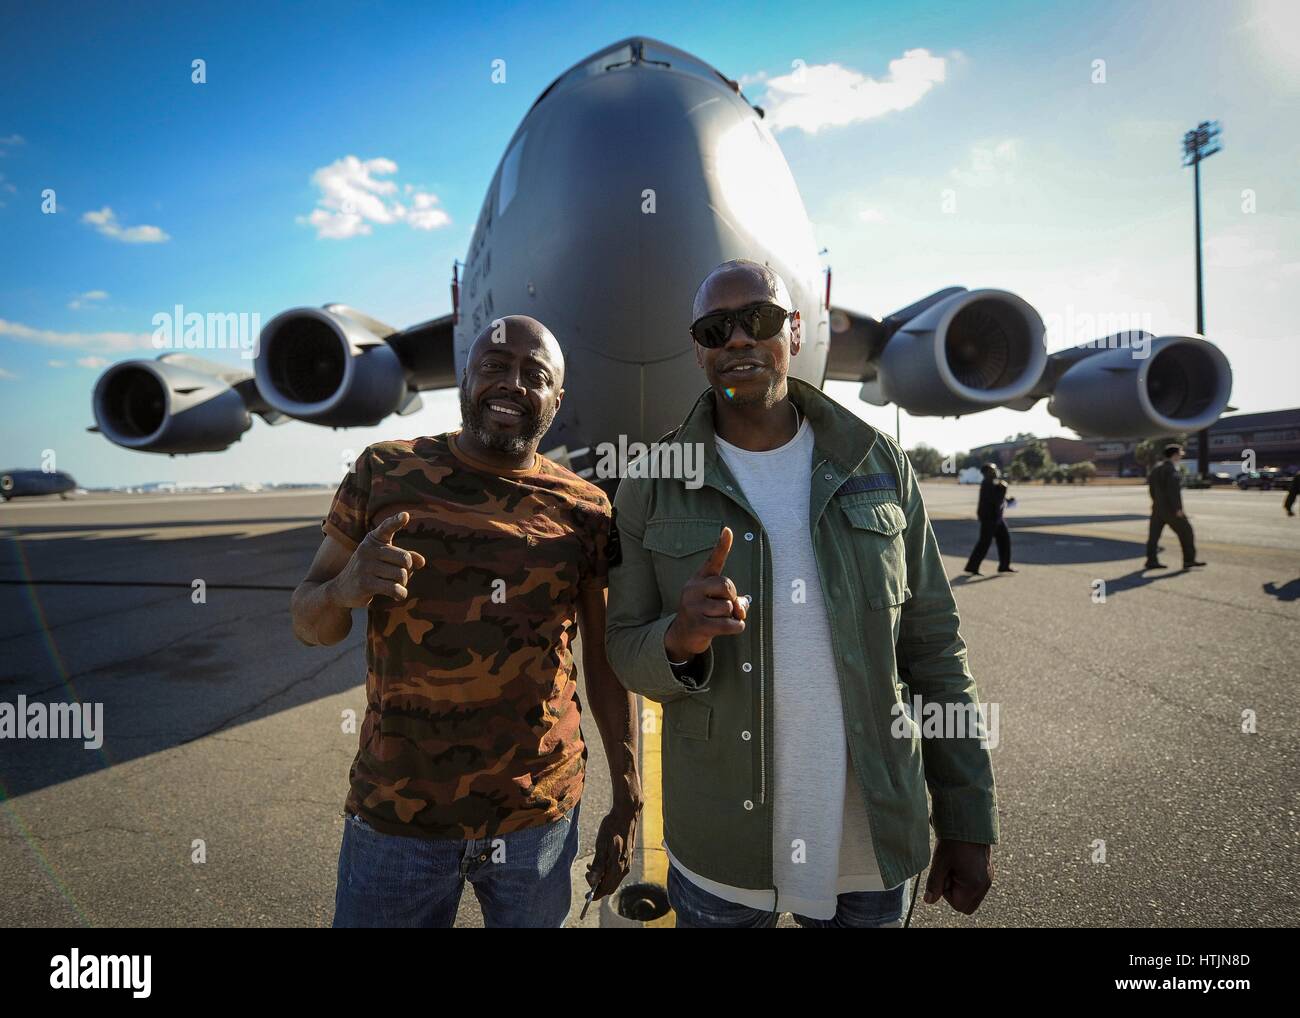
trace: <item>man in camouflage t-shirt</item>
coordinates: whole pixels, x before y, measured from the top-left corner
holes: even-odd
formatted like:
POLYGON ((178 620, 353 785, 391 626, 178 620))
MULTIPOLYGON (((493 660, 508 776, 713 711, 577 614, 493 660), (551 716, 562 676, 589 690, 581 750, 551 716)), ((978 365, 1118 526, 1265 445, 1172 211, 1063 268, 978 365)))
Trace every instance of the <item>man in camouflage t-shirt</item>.
POLYGON ((604 637, 611 512, 605 493, 535 451, 562 400, 563 358, 555 339, 535 320, 514 315, 490 325, 472 346, 460 392, 464 429, 448 434, 369 445, 339 487, 322 526, 324 540, 307 578, 294 594, 295 632, 307 644, 334 644, 348 635, 352 607, 367 607, 367 707, 351 772, 336 896, 335 925, 452 925, 465 878, 474 885, 488 925, 558 926, 567 914, 585 759, 572 642, 580 629, 588 698, 608 754, 614 786, 613 809, 602 825, 589 878, 598 897, 611 892, 626 874, 640 805, 632 701, 605 661, 604 637))

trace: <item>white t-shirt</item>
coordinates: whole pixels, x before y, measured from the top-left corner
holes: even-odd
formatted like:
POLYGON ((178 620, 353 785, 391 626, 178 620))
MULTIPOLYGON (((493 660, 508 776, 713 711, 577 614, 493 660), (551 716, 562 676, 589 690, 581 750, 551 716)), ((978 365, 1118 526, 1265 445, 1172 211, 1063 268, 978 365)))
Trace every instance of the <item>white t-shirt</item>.
MULTIPOLYGON (((773 878, 778 900, 772 892, 734 887, 701 877, 682 867, 665 844, 672 864, 697 886, 721 898, 753 908, 827 919, 834 917, 838 893, 883 889, 861 787, 852 769, 844 727, 841 692, 828 619, 809 527, 809 510, 814 433, 806 418, 791 441, 776 449, 758 452, 741 449, 717 437, 717 448, 762 523, 773 564, 773 615, 770 621, 774 661, 773 689, 774 777, 770 792, 773 811, 773 878)), ((754 597, 750 612, 761 610, 756 591, 741 591, 754 597)))

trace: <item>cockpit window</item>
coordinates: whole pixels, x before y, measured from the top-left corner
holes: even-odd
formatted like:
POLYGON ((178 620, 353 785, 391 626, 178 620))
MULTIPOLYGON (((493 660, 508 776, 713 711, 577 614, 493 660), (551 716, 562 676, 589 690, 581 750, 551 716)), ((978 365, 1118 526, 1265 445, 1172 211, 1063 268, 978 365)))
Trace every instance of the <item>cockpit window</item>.
POLYGON ((638 63, 658 67, 667 68, 715 81, 720 79, 735 89, 731 81, 704 62, 684 52, 651 40, 631 40, 597 54, 566 72, 549 85, 534 103, 534 107, 550 94, 588 78, 632 66, 638 63))

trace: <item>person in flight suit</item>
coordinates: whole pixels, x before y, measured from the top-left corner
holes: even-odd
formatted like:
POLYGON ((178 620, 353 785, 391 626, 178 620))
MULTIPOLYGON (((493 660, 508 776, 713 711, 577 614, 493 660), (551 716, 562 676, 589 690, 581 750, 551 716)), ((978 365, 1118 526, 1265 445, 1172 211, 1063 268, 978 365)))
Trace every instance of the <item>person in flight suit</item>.
POLYGON ((965 572, 979 576, 979 568, 989 548, 991 541, 996 541, 999 558, 998 572, 1017 572, 1010 564, 1011 554, 1009 532, 1003 519, 1003 511, 1005 506, 1014 504, 1014 499, 1007 500, 1008 485, 999 477, 997 465, 987 462, 981 469, 984 479, 981 484, 977 509, 977 516, 980 523, 979 537, 965 567, 965 572))
POLYGON ((1158 540, 1166 524, 1177 534, 1181 544, 1184 569, 1207 565, 1202 561, 1197 561, 1193 531, 1182 506, 1178 465, 1183 453, 1183 448, 1175 443, 1164 448, 1164 460, 1149 472, 1148 481, 1152 504, 1144 569, 1168 568, 1157 559, 1158 540))
POLYGON ((1284 501, 1284 510, 1288 516, 1296 516, 1293 507, 1300 492, 1300 470, 1296 470, 1291 479, 1286 497, 1284 501))

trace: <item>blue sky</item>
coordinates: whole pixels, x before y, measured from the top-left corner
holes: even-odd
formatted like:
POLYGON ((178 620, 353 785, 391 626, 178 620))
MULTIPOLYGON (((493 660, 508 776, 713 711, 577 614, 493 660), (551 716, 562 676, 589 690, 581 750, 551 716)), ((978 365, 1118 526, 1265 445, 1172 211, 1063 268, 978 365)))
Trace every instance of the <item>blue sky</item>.
MULTIPOLYGON (((486 185, 509 137, 539 92, 569 65, 616 39, 643 33, 689 51, 745 83, 746 95, 776 111, 796 60, 831 91, 785 109, 778 135, 834 274, 834 303, 881 316, 945 285, 994 286, 1019 292, 1050 320, 1076 323, 1098 313, 1141 314, 1157 335, 1194 329, 1190 172, 1180 166, 1180 135, 1202 118, 1222 121, 1224 149, 1204 165, 1207 331, 1234 363, 1234 406, 1253 411, 1299 404, 1294 295, 1300 287, 1300 29, 1299 4, 1267 2, 843 4, 462 4, 403 3, 7 5, 0 15, 0 457, 0 467, 37 466, 46 448, 85 485, 151 480, 335 480, 340 446, 446 430, 459 417, 452 394, 426 395, 423 412, 374 428, 331 433, 296 422, 272 430, 260 421, 227 453, 173 459, 124 451, 89 433, 91 389, 104 363, 157 353, 147 345, 153 314, 173 308, 260 312, 263 322, 285 307, 342 300, 399 326, 448 312, 451 261, 463 257, 486 185), (326 197, 330 169, 349 156, 383 169, 398 188, 362 234, 325 237, 308 219, 326 197), (834 81, 902 79, 890 64, 919 49, 942 64, 942 77, 887 112, 858 109, 833 123, 834 81), (193 59, 206 60, 206 84, 191 83, 193 59), (44 189, 56 191, 57 213, 41 213, 44 189), (506 83, 492 83, 492 61, 505 60, 506 83), (954 193, 956 213, 941 210, 943 192, 954 193)), ((953 421, 903 417, 902 441, 960 450, 1019 431, 1066 434, 1042 406, 1024 414, 1002 409, 953 421)), ((854 386, 832 385, 832 395, 892 432, 895 411, 858 404, 854 386)), ((1049 350, 1077 340, 1061 334, 1049 350)))

